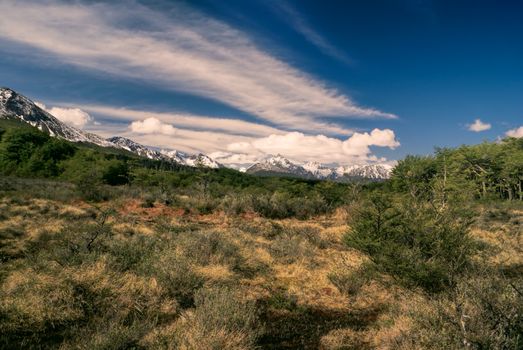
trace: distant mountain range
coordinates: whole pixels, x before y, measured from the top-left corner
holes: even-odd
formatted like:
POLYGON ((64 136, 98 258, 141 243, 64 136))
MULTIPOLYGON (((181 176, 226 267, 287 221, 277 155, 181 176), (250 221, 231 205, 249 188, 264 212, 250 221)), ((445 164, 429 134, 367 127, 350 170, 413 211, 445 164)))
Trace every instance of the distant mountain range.
MULTIPOLYGON (((224 166, 203 153, 191 155, 175 150, 156 150, 135 142, 125 137, 117 136, 105 139, 95 134, 86 132, 65 124, 38 106, 28 98, 8 88, 0 88, 0 119, 10 119, 23 121, 54 137, 62 138, 69 141, 94 144, 99 146, 125 150, 149 159, 168 161, 179 164, 194 167, 220 168, 224 166)), ((311 162, 304 164, 293 162, 280 155, 270 156, 246 169, 246 173, 262 175, 290 176, 314 179, 328 179, 338 181, 358 179, 372 180, 376 181, 389 178, 393 166, 385 164, 353 165, 349 166, 329 167, 316 162, 311 162)))
POLYGON ((328 179, 337 181, 348 180, 370 180, 377 181, 389 178, 392 170, 394 166, 387 164, 375 164, 357 165, 330 167, 321 164, 317 162, 309 162, 302 165, 291 161, 280 155, 275 156, 270 156, 262 161, 255 164, 246 169, 245 172, 252 174, 263 175, 276 175, 293 176, 314 179, 328 179))

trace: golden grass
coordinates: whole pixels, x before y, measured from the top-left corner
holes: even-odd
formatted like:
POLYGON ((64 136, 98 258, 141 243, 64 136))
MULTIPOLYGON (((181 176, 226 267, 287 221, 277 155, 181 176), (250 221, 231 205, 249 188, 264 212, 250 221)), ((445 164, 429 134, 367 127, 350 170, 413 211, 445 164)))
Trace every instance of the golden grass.
MULTIPOLYGON (((240 274, 231 264, 212 258, 208 264, 191 263, 191 269, 205 280, 205 286, 226 284, 236 286, 242 290, 238 297, 247 300, 267 300, 277 290, 283 290, 294 297, 299 307, 347 313, 376 310, 376 318, 371 325, 331 329, 322 335, 318 345, 322 349, 343 349, 356 348, 392 349, 409 333, 413 322, 410 311, 414 308, 428 308, 429 299, 398 287, 376 281, 364 284, 357 293, 347 295, 338 290, 327 276, 335 271, 356 272, 366 259, 364 255, 346 248, 342 240, 349 228, 346 222, 351 209, 341 208, 332 215, 304 221, 294 219, 268 220, 250 214, 237 217, 230 217, 221 212, 205 215, 187 215, 180 210, 158 205, 153 208, 142 208, 138 199, 119 203, 117 215, 111 217, 112 231, 121 240, 130 235, 158 236, 158 222, 178 227, 193 224, 204 227, 200 232, 218 232, 223 238, 236 246, 243 265, 253 270, 253 274, 240 274), (307 245, 307 253, 290 262, 271 253, 281 239, 293 239, 282 235, 274 227, 280 227, 286 233, 291 227, 297 236, 304 232, 315 237, 303 238, 300 244, 307 245)), ((106 256, 97 261, 74 268, 49 264, 49 272, 38 272, 30 268, 9 272, 0 289, 4 298, 0 302, 1 311, 8 312, 15 311, 24 318, 18 322, 27 322, 41 326, 50 320, 73 320, 81 316, 81 311, 75 305, 70 282, 90 288, 93 293, 107 296, 103 306, 118 318, 125 318, 128 314, 152 309, 174 321, 159 325, 141 339, 141 344, 152 348, 177 349, 246 349, 246 334, 239 332, 206 328, 195 315, 193 309, 181 310, 174 299, 164 298, 165 291, 155 278, 141 276, 131 272, 115 272, 110 267, 106 256)), ((26 235, 18 244, 35 239, 43 232, 58 232, 76 218, 93 223, 94 219, 88 217, 88 207, 84 202, 76 206, 45 200, 32 200, 23 205, 13 204, 3 197, 0 201, 0 210, 15 214, 0 222, 0 229, 16 228, 24 231, 26 235)), ((493 264, 523 264, 521 227, 507 224, 496 230, 474 229, 471 235, 498 249, 498 253, 489 258, 493 264)), ((190 260, 192 247, 179 244, 172 247, 172 255, 190 260)), ((522 220, 523 212, 513 211, 522 220)), ((158 264, 163 264, 165 258, 160 256, 158 264)), ((163 232, 163 238, 171 234, 163 232)))
POLYGON ((225 265, 215 264, 204 266, 198 266, 194 268, 195 272, 199 274, 209 281, 214 282, 226 282, 232 280, 236 275, 230 270, 229 266, 225 265))

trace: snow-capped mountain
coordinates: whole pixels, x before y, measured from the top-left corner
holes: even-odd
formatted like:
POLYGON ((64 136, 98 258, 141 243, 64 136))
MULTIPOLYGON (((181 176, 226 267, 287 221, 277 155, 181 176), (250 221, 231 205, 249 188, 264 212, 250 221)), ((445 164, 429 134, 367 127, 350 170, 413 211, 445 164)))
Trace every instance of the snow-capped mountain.
POLYGON ((160 150, 160 153, 173 161, 181 164, 185 164, 185 161, 188 156, 188 155, 184 153, 177 150, 162 150, 164 149, 160 150))
POLYGON ((194 167, 198 167, 219 168, 223 166, 204 154, 188 155, 182 152, 175 150, 162 150, 158 151, 147 147, 125 137, 115 136, 106 140, 120 148, 150 159, 157 160, 171 161, 179 164, 194 167))
POLYGON ((204 154, 200 153, 201 154, 193 155, 189 156, 185 158, 185 164, 189 166, 196 167, 205 167, 217 169, 222 167, 222 165, 214 160, 208 156, 204 154))
POLYGON ((173 150, 166 150, 158 151, 145 146, 124 137, 117 136, 105 139, 95 134, 86 132, 65 124, 49 113, 41 108, 28 98, 8 88, 0 88, 0 119, 6 119, 19 120, 27 123, 52 136, 64 139, 73 142, 82 142, 89 143, 104 147, 110 147, 127 150, 140 156, 155 160, 171 161, 179 164, 196 167, 197 166, 215 168, 222 167, 220 164, 204 154, 191 155, 187 155, 181 152, 173 150))
POLYGON ((316 178, 326 178, 324 179, 330 178, 336 175, 336 174, 335 170, 317 162, 307 162, 302 166, 305 170, 309 172, 316 178))
POLYGON ((376 180, 380 180, 389 178, 394 167, 389 164, 368 164, 364 165, 352 165, 344 167, 339 167, 335 169, 337 176, 343 176, 351 178, 370 179, 376 180))
POLYGON ((260 162, 254 164, 245 170, 246 172, 252 174, 282 174, 303 177, 310 177, 310 172, 309 172, 301 166, 292 162, 286 158, 280 155, 275 156, 270 156, 260 162))
POLYGON ((29 99, 8 88, 0 88, 0 119, 7 119, 20 120, 27 123, 40 130, 47 133, 51 136, 61 138, 73 142, 86 142, 95 144, 104 147, 111 147, 115 145, 97 135, 81 131, 60 121, 49 113, 39 107, 29 99))
POLYGON ((163 154, 158 151, 154 150, 135 142, 127 138, 119 136, 117 136, 106 139, 113 144, 118 148, 124 149, 128 151, 136 154, 143 157, 155 160, 166 160, 171 158, 163 154))
POLYGON ((342 166, 334 168, 329 167, 316 162, 309 162, 302 165, 291 161, 280 155, 276 156, 271 156, 253 165, 246 170, 247 173, 262 175, 266 175, 270 174, 275 175, 279 174, 289 176, 289 175, 299 177, 315 179, 328 179, 341 181, 355 179, 365 179, 378 181, 389 178, 393 167, 388 164, 374 164, 342 166))

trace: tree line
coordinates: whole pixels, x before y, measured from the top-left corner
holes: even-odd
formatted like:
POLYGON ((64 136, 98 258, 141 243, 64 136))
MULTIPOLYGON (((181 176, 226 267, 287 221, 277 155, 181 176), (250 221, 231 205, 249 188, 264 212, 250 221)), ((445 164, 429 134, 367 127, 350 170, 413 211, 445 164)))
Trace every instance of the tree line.
POLYGON ((507 138, 497 142, 485 142, 478 145, 466 146, 455 148, 437 148, 433 156, 408 156, 399 162, 393 171, 391 184, 395 190, 407 192, 412 196, 433 197, 439 192, 445 196, 451 193, 460 194, 462 198, 485 199, 523 200, 523 138, 507 138))

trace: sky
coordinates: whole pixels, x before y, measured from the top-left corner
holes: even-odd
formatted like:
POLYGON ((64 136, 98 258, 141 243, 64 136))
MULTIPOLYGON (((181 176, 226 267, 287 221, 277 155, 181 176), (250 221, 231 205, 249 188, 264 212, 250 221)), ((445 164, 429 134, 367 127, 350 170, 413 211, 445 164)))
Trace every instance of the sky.
POLYGON ((198 0, 172 1, 118 0, 112 1, 0 0, 0 86, 9 87, 32 99, 59 119, 78 128, 107 137, 119 135, 158 149, 175 149, 190 153, 206 153, 225 165, 240 167, 251 164, 272 154, 280 154, 298 162, 316 161, 327 164, 342 164, 392 162, 410 154, 430 154, 435 147, 449 147, 497 140, 507 136, 523 138, 523 1, 335 0, 198 0))

